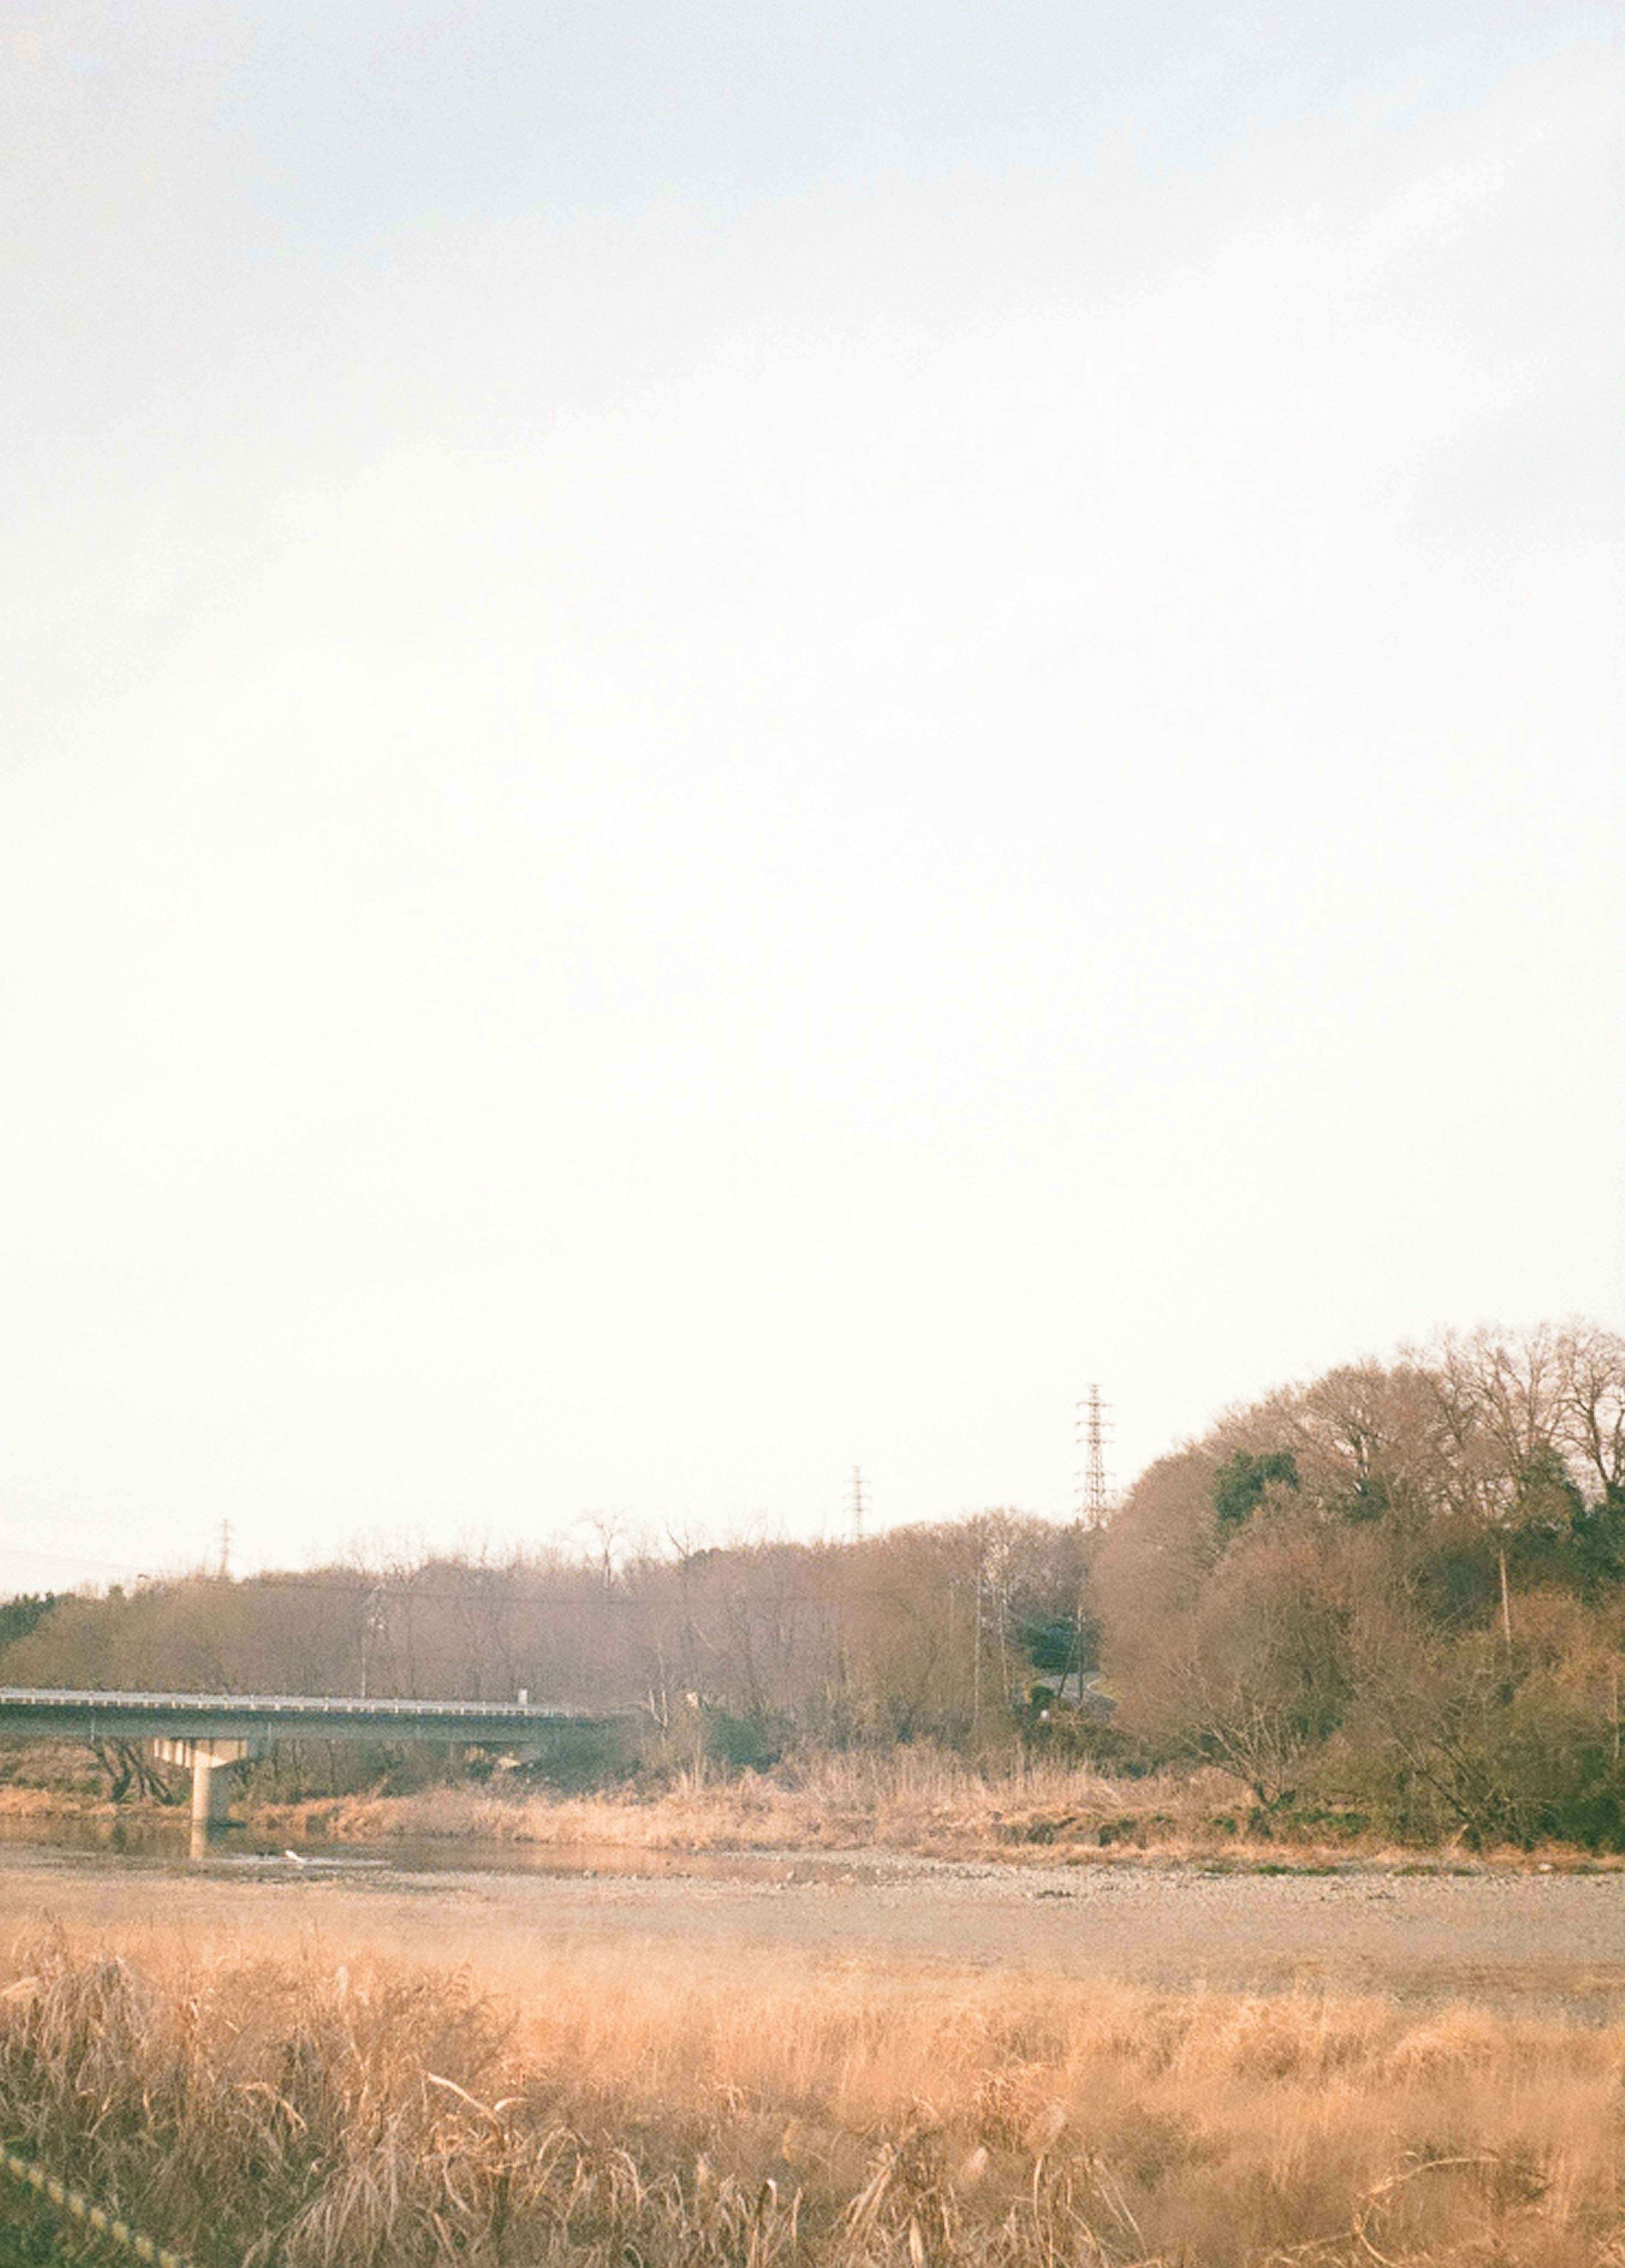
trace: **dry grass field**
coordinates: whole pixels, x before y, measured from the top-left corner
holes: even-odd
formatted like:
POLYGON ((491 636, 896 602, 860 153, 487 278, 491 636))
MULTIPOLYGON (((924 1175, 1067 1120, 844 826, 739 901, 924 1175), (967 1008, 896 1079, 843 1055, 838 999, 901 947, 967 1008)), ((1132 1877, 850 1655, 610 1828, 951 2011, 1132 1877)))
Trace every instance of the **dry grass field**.
MULTIPOLYGON (((383 1926, 330 1937, 309 1916, 222 1909, 209 1928, 169 1938, 150 1925, 25 1925, 0 1976, 0 2117, 6 2139, 203 2264, 803 2264, 1227 2268, 1297 2262, 1567 2267, 1625 2262, 1619 2179, 1624 2030, 1451 2008, 1407 2012, 1383 1999, 1154 1989, 1134 1983, 817 1953, 790 1963, 770 1949, 502 1937, 460 1968, 426 1967, 383 1926)), ((88 2261, 43 2205, 18 2189, 0 2196, 0 2234, 8 2260, 88 2261)))

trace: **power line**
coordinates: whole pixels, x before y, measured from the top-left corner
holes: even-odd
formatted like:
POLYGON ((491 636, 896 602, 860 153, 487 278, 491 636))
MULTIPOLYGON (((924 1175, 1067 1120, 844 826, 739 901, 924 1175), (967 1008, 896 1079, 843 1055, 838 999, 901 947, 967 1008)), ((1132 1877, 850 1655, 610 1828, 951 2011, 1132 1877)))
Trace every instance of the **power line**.
POLYGON ((46 1565, 51 1565, 135 1577, 143 1580, 183 1580, 179 1574, 159 1579, 151 1570, 129 1563, 115 1563, 33 1550, 0 1549, 0 1559, 46 1565))

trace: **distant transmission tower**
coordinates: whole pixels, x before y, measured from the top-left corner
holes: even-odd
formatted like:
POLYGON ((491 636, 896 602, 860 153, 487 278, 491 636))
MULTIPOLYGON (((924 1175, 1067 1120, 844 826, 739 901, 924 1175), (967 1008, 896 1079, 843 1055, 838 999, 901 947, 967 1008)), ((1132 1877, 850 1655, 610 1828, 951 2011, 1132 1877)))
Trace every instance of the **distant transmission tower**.
POLYGON ((1110 1508, 1111 1497, 1104 1462, 1104 1439, 1110 1428, 1098 1383, 1090 1384, 1086 1395, 1077 1405, 1075 1437, 1084 1451, 1083 1470, 1075 1476, 1079 1490, 1078 1513, 1085 1527, 1095 1528, 1102 1525, 1110 1508))
POLYGON ((866 1500, 861 1468, 854 1464, 849 1484, 848 1508, 852 1535, 856 1541, 863 1537, 866 1510, 866 1500))

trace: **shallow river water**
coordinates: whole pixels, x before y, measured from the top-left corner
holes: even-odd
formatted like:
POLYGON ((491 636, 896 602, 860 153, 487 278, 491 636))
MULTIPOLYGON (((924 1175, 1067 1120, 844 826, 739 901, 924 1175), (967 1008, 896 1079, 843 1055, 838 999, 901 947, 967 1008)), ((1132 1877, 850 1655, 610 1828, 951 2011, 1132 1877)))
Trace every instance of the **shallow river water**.
POLYGON ((882 1881, 920 1862, 873 1853, 688 1852, 608 1844, 535 1845, 495 1838, 400 1836, 382 1843, 347 1844, 325 1837, 293 1840, 234 1825, 202 1833, 184 1820, 0 1822, 0 1866, 9 1852, 131 1869, 182 1869, 190 1875, 309 1870, 343 1875, 380 1871, 393 1875, 540 1874, 592 1880, 616 1876, 764 1883, 882 1881))

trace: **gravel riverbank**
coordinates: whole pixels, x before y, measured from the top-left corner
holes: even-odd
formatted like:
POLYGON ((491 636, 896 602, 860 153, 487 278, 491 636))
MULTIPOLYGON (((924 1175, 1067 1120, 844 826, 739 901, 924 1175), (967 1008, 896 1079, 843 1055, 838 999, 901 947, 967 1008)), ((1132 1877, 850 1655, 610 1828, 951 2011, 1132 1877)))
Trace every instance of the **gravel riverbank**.
POLYGON ((296 1912, 336 1948, 386 1928, 395 1945, 436 1962, 478 1963, 484 1949, 511 1954, 527 1940, 665 1943, 807 1957, 878 1956, 896 1962, 1117 1976, 1163 1986, 1375 1992, 1414 2002, 1473 2001, 1507 2009, 1625 2017, 1625 1876, 1521 1871, 1421 1874, 1365 1868, 1330 1874, 1266 1874, 1175 1866, 1008 1867, 853 1854, 765 1854, 684 1870, 540 1873, 482 1869, 474 1852, 455 1869, 358 1852, 316 1859, 218 1853, 195 1866, 165 1858, 17 1849, 0 1852, 0 1926, 14 1931, 51 1912, 74 1930, 145 1926, 169 1935, 286 1924, 296 1912))

